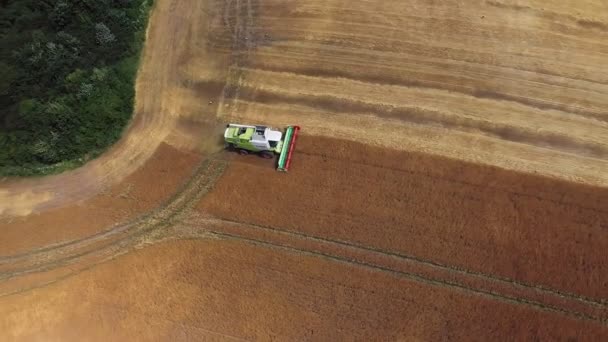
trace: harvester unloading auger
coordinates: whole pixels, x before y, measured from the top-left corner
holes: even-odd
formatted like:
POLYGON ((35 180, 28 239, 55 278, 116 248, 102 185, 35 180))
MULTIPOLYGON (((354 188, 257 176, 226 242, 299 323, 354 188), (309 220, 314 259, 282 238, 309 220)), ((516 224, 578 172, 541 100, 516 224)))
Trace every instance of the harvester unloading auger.
POLYGON ((284 135, 279 131, 266 126, 245 125, 235 124, 228 124, 224 134, 225 143, 227 148, 236 151, 240 154, 245 155, 251 153, 256 153, 265 158, 273 158, 275 154, 279 155, 277 170, 287 172, 290 166, 300 126, 288 126, 284 135))

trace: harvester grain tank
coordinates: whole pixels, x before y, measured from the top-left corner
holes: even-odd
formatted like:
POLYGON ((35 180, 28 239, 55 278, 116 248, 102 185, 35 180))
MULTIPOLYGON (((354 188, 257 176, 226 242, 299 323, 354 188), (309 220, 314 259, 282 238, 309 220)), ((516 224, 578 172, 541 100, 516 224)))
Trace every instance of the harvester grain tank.
POLYGON ((279 156, 277 170, 285 172, 289 170, 300 126, 288 126, 284 135, 281 131, 265 126, 233 124, 228 124, 224 134, 224 138, 226 147, 239 153, 245 155, 251 153, 255 153, 265 158, 273 158, 276 154, 279 156))

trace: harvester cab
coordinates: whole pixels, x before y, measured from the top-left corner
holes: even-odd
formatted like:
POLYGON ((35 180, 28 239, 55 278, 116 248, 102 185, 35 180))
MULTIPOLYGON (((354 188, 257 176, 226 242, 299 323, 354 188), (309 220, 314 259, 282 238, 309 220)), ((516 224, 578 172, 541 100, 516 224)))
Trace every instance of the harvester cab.
POLYGON ((224 134, 225 145, 228 149, 236 151, 240 154, 256 153, 265 158, 273 158, 275 154, 279 155, 277 171, 288 171, 291 162, 291 158, 295 147, 295 143, 300 127, 296 126, 288 126, 284 135, 281 131, 265 126, 228 124, 224 134))

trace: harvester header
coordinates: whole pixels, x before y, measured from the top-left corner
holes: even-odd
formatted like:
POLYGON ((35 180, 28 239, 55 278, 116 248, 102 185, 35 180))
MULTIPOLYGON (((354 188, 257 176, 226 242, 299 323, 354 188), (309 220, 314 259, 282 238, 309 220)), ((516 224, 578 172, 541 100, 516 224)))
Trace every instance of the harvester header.
POLYGON ((293 154, 295 149, 295 145, 300 128, 299 126, 288 126, 284 135, 281 131, 265 126, 234 124, 228 124, 224 134, 225 143, 227 148, 236 151, 240 154, 245 155, 251 153, 255 153, 265 158, 273 158, 275 154, 279 155, 277 167, 277 171, 287 172, 290 167, 293 154))
POLYGON ((288 143, 284 144, 284 145, 279 157, 277 170, 285 172, 289 169, 291 162, 292 155, 295 148, 295 144, 300 128, 299 126, 288 126, 286 131, 284 141, 288 143))

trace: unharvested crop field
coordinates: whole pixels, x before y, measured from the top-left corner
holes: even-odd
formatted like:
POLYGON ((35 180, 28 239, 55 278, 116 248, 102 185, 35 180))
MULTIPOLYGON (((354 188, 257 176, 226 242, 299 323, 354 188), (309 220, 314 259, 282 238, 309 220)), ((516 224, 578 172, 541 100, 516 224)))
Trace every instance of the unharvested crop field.
POLYGON ((3 318, 0 323, 3 332, 25 339, 44 339, 50 336, 61 336, 63 340, 78 340, 85 336, 94 341, 106 340, 108 336, 121 340, 203 340, 208 341, 259 340, 418 340, 469 339, 474 334, 479 340, 514 339, 555 339, 604 340, 607 335, 605 327, 593 322, 580 321, 550 312, 530 310, 524 306, 418 281, 399 273, 379 270, 350 263, 237 240, 217 240, 213 239, 165 243, 135 252, 46 288, 17 295, 3 300, 3 318), (72 310, 67 311, 61 306, 71 306, 72 310))
POLYGON ((235 161, 226 171, 211 193, 204 197, 200 206, 201 211, 226 220, 259 225, 349 244, 398 255, 410 256, 420 260, 483 274, 595 298, 596 302, 608 297, 608 267, 603 250, 608 244, 608 207, 608 191, 534 176, 526 176, 492 167, 477 166, 422 154, 393 151, 346 142, 306 136, 299 141, 297 158, 288 177, 276 176, 274 169, 251 158, 235 161), (331 151, 323 152, 323 146, 333 146, 331 151))
POLYGON ((107 153, 78 170, 42 179, 4 179, 0 187, 0 340, 323 340, 502 340, 608 340, 608 46, 608 3, 595 0, 475 0, 469 1, 377 0, 156 0, 138 78, 135 117, 123 139, 107 153), (222 125, 232 121, 281 126, 296 123, 303 128, 289 174, 278 174, 269 160, 221 152, 222 125))

